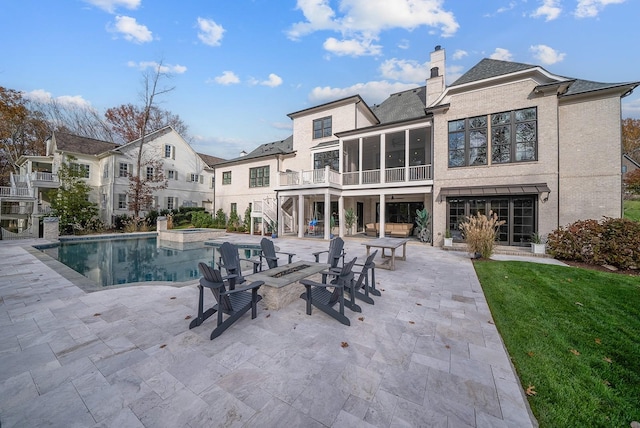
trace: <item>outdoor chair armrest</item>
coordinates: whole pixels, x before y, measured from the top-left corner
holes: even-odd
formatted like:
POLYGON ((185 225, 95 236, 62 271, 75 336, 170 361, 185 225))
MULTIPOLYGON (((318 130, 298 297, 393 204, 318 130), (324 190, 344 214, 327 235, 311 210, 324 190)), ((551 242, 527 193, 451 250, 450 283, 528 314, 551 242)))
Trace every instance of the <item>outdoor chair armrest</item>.
POLYGON ((200 278, 199 283, 202 287, 205 287, 211 289, 217 289, 221 288, 224 284, 223 282, 211 282, 207 280, 204 278, 200 278))
POLYGON ((219 293, 222 295, 228 295, 243 291, 251 290, 255 288, 258 288, 264 284, 264 281, 254 281, 248 285, 243 287, 232 290, 227 290, 223 292, 219 293))
POLYGON ((343 284, 331 284, 333 283, 325 284, 307 279, 303 279, 299 281, 300 283, 306 286, 313 286, 327 288, 332 287, 339 288, 343 288, 343 284))
POLYGON ((243 261, 247 261, 253 264, 253 273, 257 273, 258 272, 258 268, 260 268, 262 263, 261 262, 261 261, 249 259, 241 258, 238 260, 243 261))
POLYGON ((281 252, 277 251, 276 254, 280 254, 287 255, 288 257, 288 263, 292 263, 292 259, 294 255, 295 257, 295 253, 283 252, 281 252))
POLYGON ((316 263, 319 262, 319 258, 320 254, 326 253, 330 252, 327 250, 323 250, 325 251, 321 251, 312 253, 312 254, 315 258, 315 261, 316 263))

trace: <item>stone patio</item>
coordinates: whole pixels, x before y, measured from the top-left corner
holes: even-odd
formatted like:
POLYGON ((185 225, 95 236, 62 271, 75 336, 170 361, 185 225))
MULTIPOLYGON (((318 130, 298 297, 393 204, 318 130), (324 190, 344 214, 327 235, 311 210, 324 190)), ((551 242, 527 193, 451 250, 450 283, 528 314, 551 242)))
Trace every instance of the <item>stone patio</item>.
MULTIPOLYGON (((80 286, 87 282, 27 245, 35 242, 0 241, 0 422, 3 428, 35 426, 80 427, 191 427, 214 426, 257 427, 537 427, 493 321, 468 255, 411 242, 407 261, 397 261, 397 271, 376 270, 377 288, 382 292, 373 305, 360 304, 364 311, 359 314, 346 310, 352 326, 345 326, 317 310, 308 316, 302 299, 274 312, 261 306, 254 321, 248 313, 219 338, 209 341, 216 317, 189 331, 189 319, 197 314, 197 283, 138 285, 87 293, 80 286)), ((328 248, 328 242, 316 239, 277 238, 280 249, 296 253, 294 260, 314 261, 311 253, 328 248)), ((364 256, 362 241, 355 238, 345 239, 347 257, 364 256)), ((246 235, 229 235, 229 240, 242 239, 260 239, 246 235)), ((205 295, 210 306, 213 296, 205 295)))

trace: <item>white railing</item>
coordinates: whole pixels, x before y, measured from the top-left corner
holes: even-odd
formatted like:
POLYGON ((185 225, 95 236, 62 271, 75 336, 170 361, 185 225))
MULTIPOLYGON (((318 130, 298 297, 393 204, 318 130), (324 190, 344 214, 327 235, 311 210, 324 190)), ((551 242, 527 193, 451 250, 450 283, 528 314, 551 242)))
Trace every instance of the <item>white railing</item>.
POLYGON ((261 200, 254 200, 252 206, 252 213, 260 213, 260 215, 263 211, 263 201, 261 200))
POLYGON ((0 197, 10 197, 8 196, 17 197, 33 197, 33 193, 31 189, 27 187, 10 187, 2 186, 0 189, 0 197))
POLYGON ((355 171, 357 172, 349 172, 343 173, 343 185, 357 185, 359 181, 359 172, 355 171))
POLYGON ((49 182, 53 183, 58 182, 58 179, 57 174, 55 174, 47 172, 32 172, 30 177, 32 181, 38 181, 49 182))
POLYGON ((431 165, 420 165, 418 166, 413 166, 409 167, 409 181, 413 181, 430 180, 432 179, 432 174, 431 165))
POLYGON ((388 183, 405 181, 405 169, 404 167, 401 167, 397 168, 391 168, 385 169, 385 181, 388 183))
POLYGON ((416 166, 393 168, 345 172, 341 174, 328 168, 297 172, 290 172, 280 173, 280 186, 295 186, 303 184, 320 184, 327 185, 331 184, 342 185, 363 185, 380 184, 384 173, 384 183, 398 183, 410 181, 423 181, 432 180, 432 165, 420 165, 416 166))
POLYGON ((365 170, 367 171, 362 171, 362 183, 360 184, 375 184, 380 183, 380 170, 365 170))
MULTIPOLYGON (((33 207, 26 205, 3 205, 1 210, 2 214, 24 215, 28 215, 33 213, 33 207)), ((29 205, 33 205, 30 202, 29 205)))

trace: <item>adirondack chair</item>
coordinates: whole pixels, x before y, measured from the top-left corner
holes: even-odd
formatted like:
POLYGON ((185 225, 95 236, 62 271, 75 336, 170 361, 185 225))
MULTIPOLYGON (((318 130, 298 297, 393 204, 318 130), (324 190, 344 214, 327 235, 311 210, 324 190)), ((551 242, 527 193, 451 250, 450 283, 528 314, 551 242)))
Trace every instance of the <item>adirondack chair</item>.
MULTIPOLYGON (((368 294, 373 294, 379 296, 381 293, 369 284, 369 271, 373 271, 375 268, 375 264, 374 260, 378 250, 376 250, 369 255, 363 264, 353 264, 363 268, 358 272, 354 272, 354 274, 358 273, 358 279, 354 282, 352 287, 345 285, 345 289, 350 295, 352 304, 355 304, 355 297, 369 304, 374 304, 374 300, 368 294)), ((376 277, 372 275, 374 282, 376 277)))
POLYGON ((229 277, 223 277, 218 269, 215 269, 202 262, 198 264, 199 270, 203 276, 200 280, 198 285, 199 291, 198 316, 190 322, 189 329, 199 326, 208 318, 212 315, 217 312, 217 326, 212 332, 210 336, 211 340, 219 336, 245 313, 250 309, 252 310, 251 318, 255 319, 257 315, 257 303, 263 298, 258 294, 258 289, 265 283, 262 281, 255 281, 242 288, 230 289, 229 277), (211 289, 216 301, 216 304, 204 312, 204 287, 211 289), (223 313, 229 316, 223 322, 223 313))
POLYGON ((354 276, 352 270, 356 257, 344 265, 339 272, 331 271, 323 271, 322 274, 335 278, 329 283, 322 283, 307 279, 303 279, 299 282, 305 286, 306 291, 299 296, 306 301, 306 314, 312 315, 312 305, 345 325, 350 326, 350 320, 344 314, 345 301, 344 300, 344 285, 347 283, 352 283, 354 276), (340 305, 338 311, 332 307, 337 303, 340 305), (332 292, 328 288, 333 288, 332 292))
POLYGON ((238 285, 243 284, 246 280, 242 274, 241 269, 241 261, 246 261, 253 264, 253 273, 257 273, 261 262, 256 260, 240 258, 237 246, 229 242, 225 242, 218 248, 221 255, 221 259, 219 265, 224 268, 229 278, 229 284, 231 291, 238 285))
POLYGON ((290 253, 286 252, 276 251, 273 241, 267 238, 263 238, 260 243, 261 247, 260 260, 260 266, 259 268, 262 272, 262 263, 263 257, 266 261, 269 269, 273 268, 278 267, 278 259, 277 254, 283 254, 288 256, 288 264, 292 263, 292 259, 295 253, 290 253))
MULTIPOLYGON (((313 253, 312 254, 315 258, 315 262, 318 263, 320 262, 320 255, 327 252, 327 259, 326 263, 330 265, 329 270, 341 270, 338 266, 341 258, 342 260, 342 266, 344 266, 344 260, 346 254, 344 250, 344 242, 342 238, 336 237, 330 241, 329 250, 325 250, 313 253)), ((326 274, 323 274, 322 281, 324 283, 326 283, 326 274)))

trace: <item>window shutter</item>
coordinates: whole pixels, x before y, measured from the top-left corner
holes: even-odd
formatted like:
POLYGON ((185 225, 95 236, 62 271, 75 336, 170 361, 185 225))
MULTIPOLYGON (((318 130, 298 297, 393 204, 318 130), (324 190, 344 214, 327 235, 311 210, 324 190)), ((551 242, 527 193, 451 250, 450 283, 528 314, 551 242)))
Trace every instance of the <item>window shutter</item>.
POLYGON ((203 175, 201 175, 199 176, 200 180, 200 184, 203 184, 203 179, 204 179, 203 175))
POLYGON ((179 206, 178 201, 178 197, 174 197, 174 209, 178 209, 179 206))
POLYGON ((171 158, 175 160, 175 146, 171 146, 171 158))
POLYGON ((178 171, 175 171, 174 177, 177 182, 178 179, 178 171))

